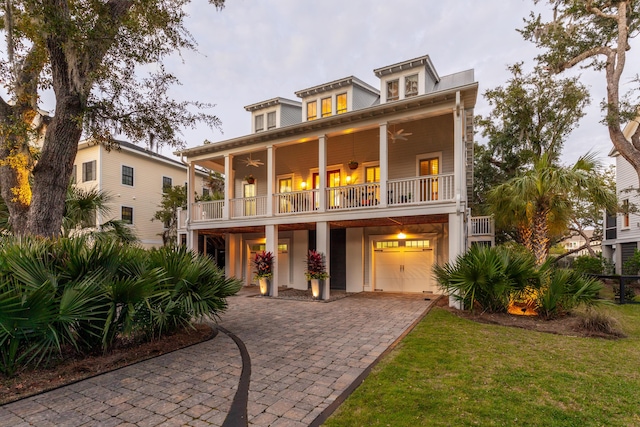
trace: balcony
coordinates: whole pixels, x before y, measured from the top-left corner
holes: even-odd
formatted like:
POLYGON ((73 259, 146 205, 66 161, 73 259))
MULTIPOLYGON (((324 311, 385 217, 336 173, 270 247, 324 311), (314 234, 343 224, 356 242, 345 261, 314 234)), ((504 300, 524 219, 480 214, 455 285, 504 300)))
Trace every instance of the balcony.
MULTIPOLYGON (((261 196, 230 199, 229 219, 254 218, 323 212, 374 209, 382 208, 380 183, 368 183, 326 188, 324 188, 324 209, 320 209, 320 189, 315 189, 273 194, 273 213, 268 210, 268 196, 261 196)), ((433 175, 391 180, 387 182, 386 208, 390 208, 430 204, 454 201, 454 174, 449 174, 433 175)), ((206 202, 198 202, 193 205, 191 220, 195 223, 224 218, 224 199, 206 202)), ((183 214, 180 215, 179 227, 184 227, 183 214)))
POLYGON ((477 217, 470 217, 468 225, 468 239, 469 245, 474 243, 495 246, 495 228, 493 216, 479 216, 477 217))

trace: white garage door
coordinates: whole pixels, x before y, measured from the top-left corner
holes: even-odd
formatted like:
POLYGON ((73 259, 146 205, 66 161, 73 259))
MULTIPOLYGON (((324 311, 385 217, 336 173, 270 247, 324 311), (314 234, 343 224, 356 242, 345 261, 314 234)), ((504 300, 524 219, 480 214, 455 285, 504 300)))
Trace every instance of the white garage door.
POLYGON ((375 266, 375 289, 390 292, 436 292, 436 288, 433 283, 431 269, 434 259, 432 248, 422 247, 400 246, 405 243, 412 243, 399 241, 398 246, 390 245, 375 250, 374 262, 375 266))

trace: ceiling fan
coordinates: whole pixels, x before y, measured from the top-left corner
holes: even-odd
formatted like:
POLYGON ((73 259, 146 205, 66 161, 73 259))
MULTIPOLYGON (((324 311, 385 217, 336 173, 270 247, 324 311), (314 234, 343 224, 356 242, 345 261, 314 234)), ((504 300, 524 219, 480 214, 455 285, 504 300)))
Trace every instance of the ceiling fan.
POLYGON ((389 138, 393 144, 397 141, 406 141, 408 136, 412 136, 412 133, 408 132, 404 132, 404 128, 399 130, 389 131, 388 130, 389 138))
POLYGON ((247 166, 251 166, 258 167, 265 164, 259 159, 254 159, 252 158, 252 154, 251 154, 245 159, 241 159, 240 161, 244 163, 247 166))

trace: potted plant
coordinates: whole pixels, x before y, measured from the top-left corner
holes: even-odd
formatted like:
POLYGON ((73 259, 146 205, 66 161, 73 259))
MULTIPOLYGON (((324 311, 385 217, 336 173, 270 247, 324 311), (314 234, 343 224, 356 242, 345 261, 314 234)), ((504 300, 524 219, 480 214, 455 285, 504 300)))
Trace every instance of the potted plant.
POLYGON ((253 266, 255 270, 255 276, 258 280, 260 288, 261 295, 265 296, 270 294, 271 279, 273 276, 273 254, 270 252, 261 251, 256 253, 256 254, 252 261, 253 266))
POLYGON ((350 160, 348 163, 348 165, 349 169, 354 170, 358 168, 359 163, 355 160, 350 160))
POLYGON ((305 275, 307 280, 311 282, 312 295, 314 299, 322 299, 322 289, 320 281, 328 278, 329 276, 326 269, 325 255, 315 250, 309 250, 306 260, 306 268, 305 275))
POLYGON ((255 179, 251 173, 250 175, 246 176, 245 177, 246 182, 249 184, 253 184, 255 181, 255 179))

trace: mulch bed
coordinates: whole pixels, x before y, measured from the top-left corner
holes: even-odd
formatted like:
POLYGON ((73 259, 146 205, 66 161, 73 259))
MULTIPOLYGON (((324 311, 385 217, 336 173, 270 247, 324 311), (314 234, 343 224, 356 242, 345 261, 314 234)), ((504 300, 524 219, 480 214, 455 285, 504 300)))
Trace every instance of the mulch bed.
POLYGON ((464 311, 448 307, 448 298, 443 298, 444 302, 440 302, 439 306, 449 311, 459 317, 480 323, 491 324, 519 328, 541 332, 568 336, 583 337, 592 337, 610 339, 616 339, 623 338, 625 335, 619 332, 610 334, 598 331, 588 330, 580 327, 582 316, 574 314, 569 314, 548 320, 540 318, 536 316, 522 316, 505 313, 488 313, 464 311))
POLYGON ((166 335, 155 341, 143 343, 121 343, 108 354, 83 357, 66 355, 60 358, 54 366, 43 368, 25 370, 10 379, 0 374, 0 404, 4 404, 100 374, 139 362, 211 339, 216 335, 217 331, 208 324, 197 324, 194 329, 186 329, 171 335, 166 335))

